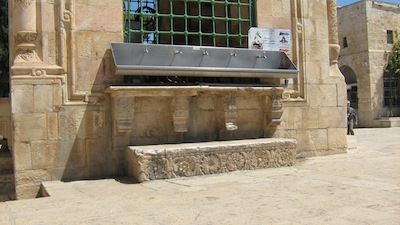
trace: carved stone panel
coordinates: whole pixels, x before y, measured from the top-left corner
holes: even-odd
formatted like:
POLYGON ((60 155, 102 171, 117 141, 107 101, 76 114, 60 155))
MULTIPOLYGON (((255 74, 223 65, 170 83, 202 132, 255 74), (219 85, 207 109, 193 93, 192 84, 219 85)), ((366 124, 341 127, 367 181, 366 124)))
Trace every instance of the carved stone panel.
POLYGON ((132 123, 134 112, 134 98, 118 98, 113 102, 114 122, 114 128, 116 135, 126 135, 130 133, 132 129, 132 123))
POLYGON ((214 174, 242 170, 251 170, 275 167, 290 166, 294 165, 297 148, 297 141, 290 139, 252 139, 247 140, 220 142, 213 142, 189 144, 163 145, 141 146, 132 146, 126 149, 126 155, 128 163, 127 168, 128 174, 140 182, 158 179, 168 179, 178 177, 186 177, 210 174, 214 174))

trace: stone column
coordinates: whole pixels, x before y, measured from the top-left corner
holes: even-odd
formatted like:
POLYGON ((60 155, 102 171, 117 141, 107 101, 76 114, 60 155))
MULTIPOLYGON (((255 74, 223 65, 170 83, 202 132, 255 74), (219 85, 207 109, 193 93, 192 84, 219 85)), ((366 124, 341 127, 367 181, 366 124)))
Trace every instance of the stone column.
POLYGON ((35 43, 37 38, 36 21, 36 0, 14 0, 13 11, 14 19, 13 23, 14 35, 13 33, 16 46, 16 54, 15 63, 26 62, 41 62, 35 50, 36 46, 35 43))
POLYGON ((329 44, 330 64, 332 65, 336 65, 337 67, 339 52, 340 54, 340 48, 338 40, 338 34, 337 17, 336 0, 327 0, 328 23, 329 44))

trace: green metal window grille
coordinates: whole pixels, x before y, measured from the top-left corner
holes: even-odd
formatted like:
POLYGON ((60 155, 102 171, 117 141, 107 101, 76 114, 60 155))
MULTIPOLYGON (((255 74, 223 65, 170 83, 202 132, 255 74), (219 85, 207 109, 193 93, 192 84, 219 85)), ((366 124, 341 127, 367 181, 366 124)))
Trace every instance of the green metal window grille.
POLYGON ((390 105, 398 107, 399 105, 400 107, 400 97, 399 84, 400 86, 399 79, 396 77, 395 77, 388 75, 384 75, 383 79, 384 85, 384 106, 389 107, 390 105))
POLYGON ((391 30, 387 30, 387 44, 393 44, 394 43, 393 40, 393 31, 391 30))
POLYGON ((123 0, 124 12, 124 41, 134 43, 165 44, 188 45, 230 47, 247 47, 248 37, 248 29, 255 25, 255 0, 123 0))

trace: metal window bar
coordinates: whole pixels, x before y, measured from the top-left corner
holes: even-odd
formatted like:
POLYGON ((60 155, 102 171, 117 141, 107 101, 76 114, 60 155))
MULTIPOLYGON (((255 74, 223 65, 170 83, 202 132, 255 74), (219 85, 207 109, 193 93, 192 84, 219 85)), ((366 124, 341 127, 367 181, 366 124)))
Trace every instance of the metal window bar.
POLYGON ((400 100, 399 89, 398 89, 400 84, 397 77, 393 77, 389 75, 385 75, 383 78, 384 82, 384 106, 389 106, 391 101, 392 101, 392 106, 396 106, 396 107, 400 106, 400 100))
POLYGON ((249 0, 153 0, 123 0, 124 10, 124 36, 125 42, 149 43, 160 44, 162 35, 163 39, 163 44, 167 43, 172 44, 224 46, 227 47, 246 47, 248 34, 246 33, 250 27, 254 25, 254 20, 255 0, 249 0), (220 23, 224 23, 224 27, 216 29, 220 23), (161 7, 167 7, 168 11, 162 11, 161 7), (161 28, 164 23, 170 29, 161 28), (190 21, 198 21, 196 25, 190 21), (193 30, 193 26, 197 26, 197 30, 193 30), (192 7, 197 5, 197 10, 192 7), (165 40, 168 35, 169 40, 165 40), (220 41, 224 39, 224 44, 220 41), (183 37, 183 41, 179 40, 183 37), (181 10, 182 12, 175 12, 181 10))

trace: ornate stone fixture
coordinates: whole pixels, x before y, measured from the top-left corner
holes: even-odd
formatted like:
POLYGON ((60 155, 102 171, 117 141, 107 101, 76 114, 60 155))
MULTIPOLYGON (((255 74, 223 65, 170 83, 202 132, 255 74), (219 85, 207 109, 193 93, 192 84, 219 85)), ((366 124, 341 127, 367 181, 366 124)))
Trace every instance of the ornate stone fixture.
POLYGON ((331 65, 337 65, 338 61, 338 57, 340 52, 340 48, 338 40, 337 15, 336 4, 336 0, 327 0, 328 21, 329 39, 329 45, 330 61, 331 65))
POLYGON ((14 38, 16 46, 16 56, 14 62, 15 64, 28 62, 31 63, 37 63, 41 61, 36 52, 36 41, 37 37, 36 22, 36 7, 35 0, 15 0, 14 3, 13 14, 15 17, 13 25, 14 27, 14 38))
POLYGON ((173 113, 173 117, 174 131, 177 132, 187 132, 189 113, 189 98, 186 96, 176 96, 173 100, 173 106, 174 110, 173 113))
POLYGON ((139 182, 157 179, 166 179, 178 177, 185 177, 228 172, 240 170, 251 170, 275 167, 292 166, 295 161, 297 146, 297 141, 288 139, 252 139, 248 140, 213 142, 188 144, 166 145, 132 146, 126 149, 125 154, 127 161, 127 172, 139 182))

